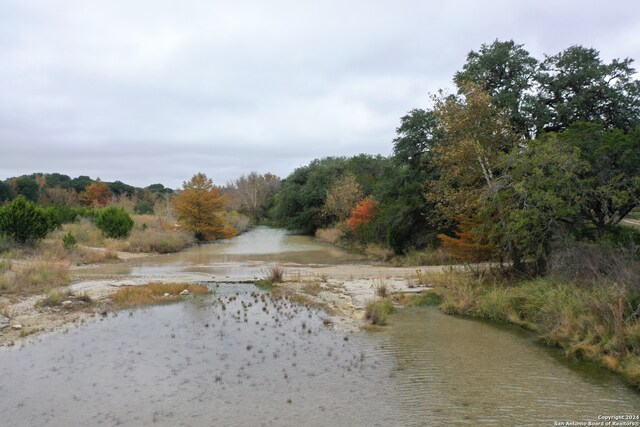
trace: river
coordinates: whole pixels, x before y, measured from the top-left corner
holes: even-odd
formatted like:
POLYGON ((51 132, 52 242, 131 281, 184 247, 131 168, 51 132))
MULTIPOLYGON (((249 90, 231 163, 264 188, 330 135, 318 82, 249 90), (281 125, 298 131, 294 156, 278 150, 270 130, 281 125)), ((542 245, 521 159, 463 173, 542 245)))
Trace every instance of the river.
MULTIPOLYGON (((125 425, 211 426, 280 425, 342 426, 499 425, 550 425, 562 421, 597 422, 599 416, 640 414, 640 395, 606 370, 566 361, 554 350, 535 344, 531 335, 518 329, 444 315, 434 308, 402 309, 391 317, 390 326, 372 332, 355 331, 327 325, 324 312, 274 298, 257 290, 253 285, 229 282, 210 285, 215 293, 202 298, 191 298, 183 303, 121 312, 98 318, 62 333, 39 336, 13 348, 0 348, 0 425, 14 426, 125 425)), ((172 272, 215 275, 254 275, 268 261, 310 264, 360 262, 362 258, 300 236, 290 236, 279 230, 259 228, 228 242, 197 247, 178 254, 144 258, 82 272, 87 275, 98 274, 153 276, 172 272), (250 271, 238 271, 245 261, 250 271)))

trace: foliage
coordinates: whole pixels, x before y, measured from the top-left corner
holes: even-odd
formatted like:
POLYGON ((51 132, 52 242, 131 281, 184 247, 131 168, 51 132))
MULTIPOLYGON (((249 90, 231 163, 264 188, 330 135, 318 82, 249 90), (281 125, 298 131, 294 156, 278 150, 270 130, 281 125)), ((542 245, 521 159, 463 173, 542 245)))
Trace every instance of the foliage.
POLYGON ((248 216, 252 219, 257 222, 263 219, 266 215, 270 200, 277 191, 281 182, 280 178, 270 173, 261 175, 256 172, 252 172, 248 175, 244 175, 227 185, 223 190, 228 202, 228 207, 248 216))
POLYGON ((374 217, 376 209, 376 203, 374 199, 369 197, 360 201, 352 210, 351 215, 347 222, 348 226, 353 230, 355 230, 363 225, 365 225, 371 221, 374 217))
POLYGON ((608 226, 617 224, 635 207, 640 205, 640 127, 626 133, 620 129, 604 130, 601 125, 590 123, 576 123, 565 131, 557 135, 558 142, 579 149, 579 157, 587 164, 579 173, 582 216, 594 226, 598 236, 602 236, 608 226))
POLYGON ((193 233, 198 240, 202 241, 223 238, 228 235, 231 230, 225 227, 223 213, 226 199, 213 184, 212 180, 202 173, 197 173, 192 179, 183 183, 182 189, 174 198, 172 204, 180 228, 193 233))
POLYGON ((4 203, 5 201, 9 201, 13 199, 15 195, 13 188, 6 182, 4 182, 0 181, 0 204, 4 203))
POLYGON ((640 106, 640 81, 634 79, 635 69, 631 67, 632 59, 620 60, 616 59, 607 64, 602 61, 597 50, 580 46, 571 46, 562 52, 546 58, 541 64, 539 72, 534 76, 538 85, 537 92, 532 99, 531 106, 538 134, 549 131, 559 132, 566 129, 572 124, 578 122, 589 122, 602 125, 606 129, 621 129, 627 132, 639 124, 640 106))
POLYGON ((325 202, 325 211, 327 215, 332 215, 339 221, 345 220, 349 215, 354 207, 363 197, 362 189, 355 176, 351 173, 347 172, 335 181, 329 189, 325 202))
POLYGON ((306 233, 313 234, 316 229, 331 226, 335 218, 326 215, 325 204, 329 190, 337 178, 347 173, 353 174, 361 187, 363 195, 371 195, 377 183, 382 174, 387 160, 380 156, 371 156, 362 154, 351 158, 339 157, 331 157, 312 161, 309 165, 301 167, 295 170, 284 180, 280 189, 274 197, 272 215, 279 224, 288 228, 306 233))
POLYGON ((383 298, 374 301, 370 301, 366 304, 365 311, 365 318, 375 325, 383 326, 387 324, 388 315, 394 312, 394 307, 392 303, 389 299, 383 298))
POLYGON ((494 225, 490 236, 504 248, 511 251, 512 259, 516 262, 514 254, 527 260, 534 261, 537 272, 545 272, 547 258, 552 248, 553 239, 560 235, 563 231, 579 221, 581 197, 579 175, 585 166, 575 149, 548 141, 535 140, 530 142, 522 152, 513 152, 504 158, 502 177, 485 206, 485 216, 488 212, 500 215, 502 220, 494 225))
POLYGON ((11 202, 1 207, 0 208, 0 234, 4 234, 19 243, 23 243, 40 240, 45 237, 51 226, 49 219, 45 212, 40 208, 33 204, 22 195, 20 195, 11 202))
POLYGON ((459 216, 458 219, 457 231, 453 232, 454 237, 439 233, 438 238, 443 242, 443 248, 455 259, 459 261, 474 262, 488 261, 495 258, 496 247, 489 242, 489 237, 486 233, 482 233, 479 221, 477 217, 465 217, 459 216))
POLYGON ((506 112, 515 132, 524 137, 528 137, 532 126, 531 119, 527 113, 522 107, 525 103, 530 90, 534 84, 533 78, 537 70, 538 61, 534 58, 524 49, 523 45, 517 44, 512 40, 504 42, 496 40, 490 45, 482 44, 479 51, 469 51, 463 70, 455 73, 454 80, 459 88, 464 89, 467 82, 473 82, 491 96, 491 101, 494 106, 506 112))
POLYGON ((32 202, 37 202, 38 198, 39 189, 39 185, 33 177, 29 176, 21 176, 15 180, 16 194, 24 196, 27 199, 32 202))
POLYGON ((464 95, 463 99, 441 95, 434 99, 436 106, 436 113, 442 124, 445 135, 433 149, 434 159, 439 166, 439 179, 433 183, 431 198, 438 203, 438 208, 450 218, 456 215, 468 215, 472 214, 490 188, 494 186, 500 173, 499 166, 504 154, 515 148, 517 139, 512 131, 510 123, 505 113, 492 105, 490 96, 476 85, 468 83, 460 89, 464 95))
POLYGON ((112 192, 107 184, 99 181, 91 183, 84 189, 80 195, 80 199, 83 204, 88 206, 97 207, 103 207, 107 205, 113 196, 112 192))
POLYGON ((121 208, 113 206, 99 211, 96 217, 95 224, 107 237, 121 239, 126 238, 130 233, 133 228, 134 222, 130 215, 121 208))
POLYGON ((62 240, 62 244, 64 248, 64 249, 69 250, 75 248, 77 245, 77 240, 75 236, 70 232, 69 232, 63 236, 62 240))

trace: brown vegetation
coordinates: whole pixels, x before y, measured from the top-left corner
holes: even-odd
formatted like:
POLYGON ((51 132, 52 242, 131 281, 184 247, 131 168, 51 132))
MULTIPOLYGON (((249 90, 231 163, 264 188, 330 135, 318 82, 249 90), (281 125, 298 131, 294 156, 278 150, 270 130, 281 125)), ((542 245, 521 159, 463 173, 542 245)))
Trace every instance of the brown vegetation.
POLYGON ((191 294, 202 295, 210 292, 206 286, 197 284, 198 285, 177 283, 150 283, 150 284, 138 286, 130 286, 121 288, 111 296, 113 307, 118 309, 125 308, 149 305, 171 303, 182 299, 180 293, 186 290, 191 294))
POLYGON ((0 293, 5 294, 25 295, 42 294, 47 290, 66 285, 70 282, 69 268, 67 262, 41 259, 37 259, 26 261, 17 261, 3 258, 0 262, 0 293))

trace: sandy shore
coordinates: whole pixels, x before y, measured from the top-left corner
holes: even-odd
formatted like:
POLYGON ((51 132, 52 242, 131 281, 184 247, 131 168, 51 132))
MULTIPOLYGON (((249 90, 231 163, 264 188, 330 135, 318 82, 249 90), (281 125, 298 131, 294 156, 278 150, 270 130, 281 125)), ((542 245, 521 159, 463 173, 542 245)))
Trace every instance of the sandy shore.
MULTIPOLYGON (((59 331, 87 320, 103 311, 110 295, 123 286, 143 285, 152 282, 181 282, 188 283, 203 282, 212 283, 251 282, 257 279, 256 270, 268 267, 266 263, 246 262, 224 263, 227 268, 237 273, 223 276, 216 276, 205 273, 177 271, 148 277, 94 277, 90 279, 76 279, 67 289, 74 295, 89 295, 94 304, 88 305, 72 298, 63 307, 38 307, 38 303, 45 298, 44 294, 15 300, 0 297, 0 306, 4 308, 2 314, 6 316, 4 328, 0 317, 0 345, 13 345, 17 340, 36 334, 59 331)), ((416 284, 416 270, 437 272, 449 267, 434 266, 424 267, 399 267, 372 265, 306 265, 286 263, 279 266, 284 270, 284 282, 280 286, 303 292, 312 285, 314 292, 308 296, 318 302, 324 303, 345 320, 358 321, 363 318, 364 310, 367 301, 375 298, 375 287, 383 283, 391 293, 421 292, 429 288, 416 284)), ((84 267, 77 267, 75 271, 81 271, 84 267)))

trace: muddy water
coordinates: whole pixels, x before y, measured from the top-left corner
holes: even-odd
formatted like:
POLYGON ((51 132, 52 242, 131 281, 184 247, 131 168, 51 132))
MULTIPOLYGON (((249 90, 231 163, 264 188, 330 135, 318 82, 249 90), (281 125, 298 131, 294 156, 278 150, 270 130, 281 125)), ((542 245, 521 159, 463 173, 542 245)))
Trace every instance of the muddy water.
POLYGON ((356 263, 364 260, 362 256, 338 248, 332 245, 318 242, 311 237, 289 234, 283 230, 266 227, 257 227, 235 238, 214 243, 195 246, 179 253, 159 255, 132 259, 116 264, 107 264, 78 270, 74 273, 78 278, 97 276, 124 277, 165 278, 173 276, 177 279, 200 279, 204 280, 226 278, 245 280, 264 275, 265 266, 275 263, 302 264, 306 265, 356 263))
MULTIPOLYGON (((74 328, 65 333, 39 337, 16 348, 0 348, 0 426, 126 425, 208 426, 215 425, 309 425, 317 426, 394 425, 554 425, 554 421, 598 422, 598 415, 640 414, 640 396, 605 370, 565 363, 557 354, 534 343, 530 335, 514 329, 443 315, 434 308, 405 310, 392 316, 390 326, 376 332, 348 332, 325 324, 325 313, 260 294, 252 285, 224 284, 211 285, 214 294, 177 304, 122 312, 74 328)), ((204 269, 211 260, 247 258, 290 260, 272 252, 287 246, 288 257, 303 254, 304 259, 325 260, 334 255, 309 255, 325 249, 305 239, 290 239, 281 233, 264 230, 280 239, 271 246, 232 242, 226 248, 232 253, 201 246, 201 259, 169 256, 171 269, 204 269)), ((157 262, 145 261, 129 267, 143 270, 164 267, 157 262)))

